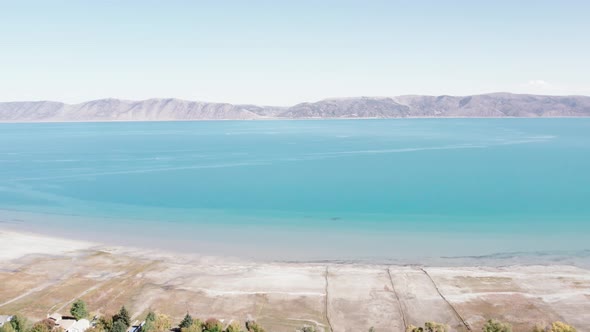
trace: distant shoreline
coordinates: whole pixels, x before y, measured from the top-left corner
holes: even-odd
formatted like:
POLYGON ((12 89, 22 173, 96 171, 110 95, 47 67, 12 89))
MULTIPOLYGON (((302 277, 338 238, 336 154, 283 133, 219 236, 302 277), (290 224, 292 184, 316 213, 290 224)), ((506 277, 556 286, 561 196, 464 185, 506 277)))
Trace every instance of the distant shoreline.
POLYGON ((492 120, 501 119, 543 120, 558 119, 589 119, 590 115, 586 116, 553 116, 531 117, 509 117, 505 116, 489 117, 438 117, 434 116, 406 117, 374 118, 369 117, 363 118, 271 118, 249 119, 206 119, 184 120, 110 120, 80 121, 0 121, 0 124, 50 124, 103 123, 160 123, 183 122, 241 122, 264 121, 333 121, 340 120, 344 121, 365 120, 390 120, 394 121, 399 120, 430 120, 435 119, 439 120, 452 119, 465 119, 484 120, 488 119, 492 120))
POLYGON ((527 95, 504 93, 490 93, 486 94, 465 96, 448 96, 408 95, 388 97, 361 97, 325 99, 315 102, 305 102, 291 106, 268 106, 192 101, 171 98, 165 99, 156 98, 136 101, 108 98, 73 104, 49 101, 0 102, 0 122, 97 122, 142 121, 192 121, 215 120, 266 120, 297 119, 304 120, 327 119, 375 119, 408 118, 533 118, 590 117, 590 96, 569 96, 527 95))

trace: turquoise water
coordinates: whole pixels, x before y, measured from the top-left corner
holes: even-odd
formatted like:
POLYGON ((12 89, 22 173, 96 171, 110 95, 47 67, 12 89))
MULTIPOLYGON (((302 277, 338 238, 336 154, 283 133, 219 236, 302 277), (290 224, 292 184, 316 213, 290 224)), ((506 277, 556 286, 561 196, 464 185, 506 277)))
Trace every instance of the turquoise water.
POLYGON ((341 260, 422 259, 426 257, 487 255, 501 252, 578 251, 590 249, 590 119, 407 119, 391 120, 248 121, 112 123, 0 124, 0 226, 104 242, 193 252, 270 259, 341 260))

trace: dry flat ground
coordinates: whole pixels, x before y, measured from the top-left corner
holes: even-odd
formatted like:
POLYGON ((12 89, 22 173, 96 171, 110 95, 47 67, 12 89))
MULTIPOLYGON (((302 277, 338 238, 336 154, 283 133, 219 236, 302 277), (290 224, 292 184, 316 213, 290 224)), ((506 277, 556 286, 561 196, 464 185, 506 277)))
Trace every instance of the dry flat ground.
POLYGON ((453 331, 479 331, 486 318, 497 318, 512 323, 515 331, 529 331, 534 323, 564 320, 577 327, 579 331, 590 331, 590 270, 568 266, 515 266, 500 268, 475 267, 455 268, 433 268, 347 264, 304 264, 240 262, 214 258, 172 255, 122 248, 105 247, 26 234, 0 231, 0 314, 20 313, 39 319, 52 312, 66 312, 75 298, 83 298, 94 313, 112 314, 122 305, 126 305, 137 319, 151 309, 168 314, 178 322, 187 311, 200 318, 217 317, 225 320, 254 318, 270 331, 293 331, 304 324, 317 325, 326 331, 361 332, 372 326, 378 331, 403 331, 408 324, 418 325, 428 320, 443 322, 451 326, 453 331))

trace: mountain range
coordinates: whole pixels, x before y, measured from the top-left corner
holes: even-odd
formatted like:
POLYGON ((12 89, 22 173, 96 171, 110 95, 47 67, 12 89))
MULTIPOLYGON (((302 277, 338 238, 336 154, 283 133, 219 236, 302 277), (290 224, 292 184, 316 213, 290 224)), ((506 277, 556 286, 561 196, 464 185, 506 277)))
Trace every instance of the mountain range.
POLYGON ((363 97, 327 99, 316 102, 307 102, 288 107, 268 106, 190 101, 178 99, 151 99, 139 101, 133 101, 117 99, 103 99, 74 104, 46 101, 0 102, 0 122, 33 122, 154 121, 227 120, 287 119, 385 118, 430 117, 590 117, 590 96, 554 96, 501 93, 486 94, 466 96, 446 96, 407 95, 394 97, 363 97))

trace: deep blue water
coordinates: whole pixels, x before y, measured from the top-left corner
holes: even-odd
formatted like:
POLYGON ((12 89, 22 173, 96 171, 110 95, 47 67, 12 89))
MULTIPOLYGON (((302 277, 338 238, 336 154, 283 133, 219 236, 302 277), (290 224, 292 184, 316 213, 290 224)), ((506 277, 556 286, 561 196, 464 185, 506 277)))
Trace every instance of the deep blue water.
POLYGON ((0 227, 22 229, 111 243, 128 244, 203 253, 279 259, 377 259, 474 255, 516 251, 590 250, 590 119, 402 119, 392 120, 256 121, 113 123, 0 124, 0 227))

